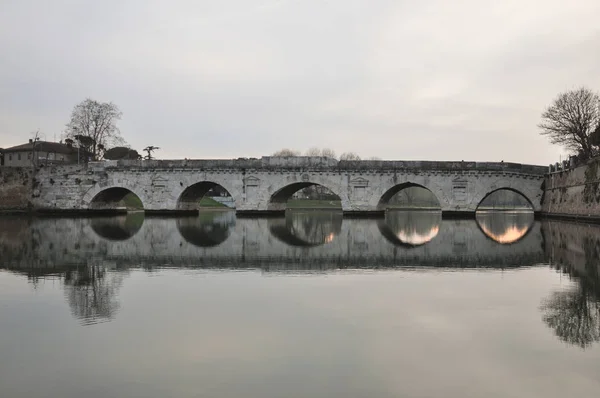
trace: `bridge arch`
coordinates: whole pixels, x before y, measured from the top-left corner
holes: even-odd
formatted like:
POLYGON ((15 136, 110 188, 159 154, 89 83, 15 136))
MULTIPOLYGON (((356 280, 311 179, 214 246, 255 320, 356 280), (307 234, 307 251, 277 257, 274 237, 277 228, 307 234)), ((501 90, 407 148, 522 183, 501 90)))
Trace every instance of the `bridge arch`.
POLYGON ((87 191, 82 198, 81 208, 91 210, 116 209, 122 201, 127 195, 132 194, 138 198, 141 205, 141 209, 145 208, 147 198, 145 195, 145 191, 136 185, 123 184, 112 181, 107 184, 97 184, 87 191))
POLYGON ((305 177, 295 181, 291 181, 276 185, 272 185, 268 190, 269 195, 264 210, 274 211, 285 210, 287 201, 291 198, 293 194, 304 188, 312 186, 320 186, 326 188, 339 198, 342 210, 346 210, 350 208, 348 195, 342 191, 338 184, 328 180, 322 176, 315 176, 309 179, 305 177))
POLYGON ((524 198, 531 208, 532 211, 537 211, 535 203, 529 198, 527 194, 516 188, 509 186, 504 187, 495 188, 488 192, 481 198, 475 198, 474 203, 476 203, 475 210, 478 210, 484 201, 492 195, 499 192, 504 191, 508 191, 513 192, 519 195, 524 198))
MULTIPOLYGON (((236 198, 235 198, 231 188, 226 187, 224 183, 211 180, 205 180, 201 181, 195 182, 184 187, 177 197, 176 208, 179 211, 191 211, 198 210, 200 201, 209 191, 218 189, 223 191, 229 195, 232 199, 233 208, 236 208, 236 198)), ((185 186, 182 182, 180 186, 185 186)))
POLYGON ((389 207, 390 201, 395 195, 404 190, 408 188, 421 188, 426 190, 430 193, 437 203, 437 206, 432 206, 440 209, 442 208, 442 204, 438 196, 428 187, 424 185, 413 182, 408 181, 408 182, 399 183, 389 188, 381 195, 377 204, 377 210, 384 210, 389 207))

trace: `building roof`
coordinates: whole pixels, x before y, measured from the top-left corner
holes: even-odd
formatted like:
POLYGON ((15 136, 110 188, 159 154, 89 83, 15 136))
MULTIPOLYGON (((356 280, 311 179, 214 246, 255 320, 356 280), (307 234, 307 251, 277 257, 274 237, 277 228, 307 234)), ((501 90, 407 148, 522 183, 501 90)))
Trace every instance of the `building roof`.
MULTIPOLYGON (((72 147, 65 144, 54 142, 41 141, 37 141, 35 144, 35 151, 41 151, 51 153, 73 154, 73 153, 77 152, 77 148, 72 147)), ((3 151, 4 153, 17 152, 32 152, 34 144, 32 141, 28 143, 4 149, 3 151)))

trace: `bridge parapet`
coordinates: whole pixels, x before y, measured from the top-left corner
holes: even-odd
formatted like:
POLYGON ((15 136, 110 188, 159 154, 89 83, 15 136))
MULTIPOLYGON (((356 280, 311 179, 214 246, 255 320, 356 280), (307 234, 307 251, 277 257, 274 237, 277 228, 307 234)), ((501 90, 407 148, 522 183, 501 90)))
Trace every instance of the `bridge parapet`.
POLYGON ((90 170, 131 169, 198 169, 205 170, 224 169, 247 170, 292 170, 305 169, 337 172, 342 171, 392 171, 396 170, 443 171, 455 172, 459 171, 496 172, 505 172, 538 175, 542 176, 548 173, 548 167, 542 166, 504 162, 441 161, 381 161, 377 160, 341 161, 332 158, 303 156, 291 157, 265 156, 259 159, 253 158, 225 159, 196 159, 174 160, 126 160, 95 162, 89 164, 90 170))

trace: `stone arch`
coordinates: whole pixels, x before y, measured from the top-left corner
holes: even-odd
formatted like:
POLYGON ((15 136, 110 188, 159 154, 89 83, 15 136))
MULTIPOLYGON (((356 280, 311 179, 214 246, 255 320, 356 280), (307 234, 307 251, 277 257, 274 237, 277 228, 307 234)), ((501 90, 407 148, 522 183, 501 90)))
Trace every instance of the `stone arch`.
POLYGON ((328 189, 336 195, 341 201, 342 210, 347 210, 350 208, 348 195, 342 191, 340 185, 320 176, 313 176, 309 178, 306 173, 295 181, 286 181, 285 183, 272 186, 268 188, 268 198, 266 198, 266 203, 264 203, 264 210, 274 211, 285 210, 287 201, 293 194, 301 189, 311 186, 316 185, 322 186, 328 189))
POLYGON ((475 206, 475 210, 477 210, 483 201, 488 197, 498 191, 506 190, 514 192, 522 196, 528 202, 531 207, 532 211, 538 211, 535 204, 526 193, 519 189, 509 186, 504 186, 506 187, 495 188, 489 191, 479 198, 474 198, 476 199, 472 202, 477 205, 475 206))
MULTIPOLYGON (((100 206, 96 207, 95 203, 115 203, 121 200, 126 194, 131 193, 135 194, 140 200, 144 209, 146 208, 147 198, 143 189, 135 184, 120 183, 112 180, 104 184, 96 184, 85 193, 82 198, 81 207, 83 209, 93 210, 104 207, 100 206)), ((107 206, 103 208, 111 208, 107 206)))
POLYGON ((434 196, 437 201, 438 205, 441 210, 442 206, 442 201, 440 200, 440 196, 436 194, 433 190, 426 186, 422 184, 416 183, 411 181, 407 181, 402 183, 396 184, 389 188, 380 196, 376 206, 376 210, 384 210, 392 197, 401 191, 407 188, 414 187, 418 187, 423 188, 427 190, 434 196))
POLYGON ((181 211, 193 211, 198 209, 198 202, 212 189, 216 187, 220 187, 226 191, 233 199, 235 204, 234 207, 237 207, 237 199, 234 195, 235 191, 225 183, 221 182, 217 182, 211 179, 212 180, 203 180, 195 182, 183 187, 184 184, 180 184, 183 188, 177 197, 176 204, 176 210, 181 211))

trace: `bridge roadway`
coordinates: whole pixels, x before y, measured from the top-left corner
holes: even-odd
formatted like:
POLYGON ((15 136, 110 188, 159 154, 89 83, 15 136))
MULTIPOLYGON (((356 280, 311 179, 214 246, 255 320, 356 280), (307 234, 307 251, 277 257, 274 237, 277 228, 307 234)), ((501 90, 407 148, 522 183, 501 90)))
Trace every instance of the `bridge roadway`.
POLYGON ((40 169, 35 176, 33 207, 45 211, 111 209, 129 192, 135 193, 141 200, 146 211, 166 212, 196 210, 198 202, 210 189, 218 185, 227 190, 234 200, 237 212, 255 212, 278 211, 285 209, 286 201, 297 191, 310 185, 320 185, 328 188, 339 197, 344 212, 375 212, 384 210, 392 196, 404 188, 411 186, 419 186, 429 189, 437 198, 444 212, 474 212, 485 197, 496 190, 507 189, 520 193, 529 201, 535 211, 541 211, 542 185, 546 167, 508 163, 401 161, 343 161, 322 157, 264 157, 260 159, 215 160, 158 160, 93 162, 86 165, 49 166, 40 169))
POLYGON ((268 271, 318 270, 354 268, 441 267, 507 268, 532 265, 544 262, 543 238, 539 223, 534 223, 524 236, 511 244, 501 244, 485 234, 475 220, 432 220, 431 224, 408 230, 398 230, 380 220, 336 218, 313 225, 304 222, 280 218, 237 218, 231 213, 206 223, 201 218, 146 218, 139 222, 117 218, 41 218, 30 223, 22 220, 2 220, 4 235, 0 241, 0 254, 3 259, 2 267, 32 274, 58 272, 70 267, 98 265, 120 268, 138 267, 253 268, 268 271))

